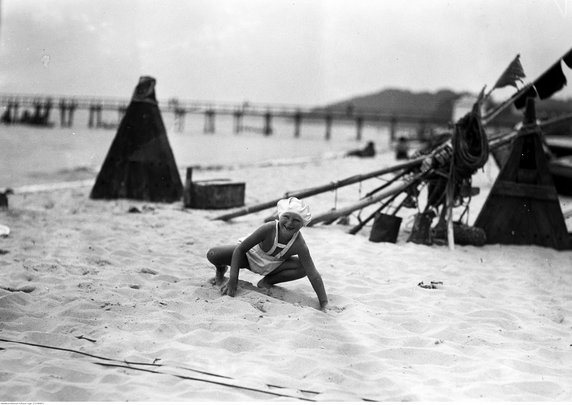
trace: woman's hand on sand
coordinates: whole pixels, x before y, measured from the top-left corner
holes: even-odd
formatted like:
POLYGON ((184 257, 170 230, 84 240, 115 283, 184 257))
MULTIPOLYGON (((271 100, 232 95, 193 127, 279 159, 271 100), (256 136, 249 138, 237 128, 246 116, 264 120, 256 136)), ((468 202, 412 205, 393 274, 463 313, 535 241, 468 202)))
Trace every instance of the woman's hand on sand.
POLYGON ((228 295, 232 297, 234 297, 236 293, 237 287, 237 283, 229 280, 221 287, 221 291, 223 295, 228 295))

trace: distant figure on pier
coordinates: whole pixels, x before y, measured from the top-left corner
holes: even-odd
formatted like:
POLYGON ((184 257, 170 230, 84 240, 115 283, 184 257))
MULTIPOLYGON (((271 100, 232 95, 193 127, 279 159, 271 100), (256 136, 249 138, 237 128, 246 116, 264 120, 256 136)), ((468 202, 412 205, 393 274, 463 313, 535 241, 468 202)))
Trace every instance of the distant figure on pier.
POLYGON ((6 124, 10 124, 14 122, 14 118, 12 116, 12 103, 9 103, 1 118, 1 122, 6 124))
POLYGON ((348 157, 373 157, 377 154, 376 153, 374 142, 370 141, 369 141, 365 147, 361 149, 349 151, 346 155, 348 157))
POLYGON ((13 190, 11 188, 7 188, 2 192, 0 192, 0 209, 7 209, 8 207, 8 195, 13 194, 13 190))
POLYGON ((397 141, 396 148, 395 147, 396 159, 399 160, 405 160, 409 158, 409 143, 407 138, 403 136, 400 136, 397 141))

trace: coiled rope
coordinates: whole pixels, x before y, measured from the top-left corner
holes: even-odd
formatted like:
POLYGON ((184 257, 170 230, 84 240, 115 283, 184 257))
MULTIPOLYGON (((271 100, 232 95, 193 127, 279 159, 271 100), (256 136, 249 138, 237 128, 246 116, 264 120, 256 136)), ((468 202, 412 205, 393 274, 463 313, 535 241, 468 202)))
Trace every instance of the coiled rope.
POLYGON ((455 126, 455 134, 452 139, 453 149, 453 158, 455 174, 455 178, 466 178, 472 176, 479 168, 483 167, 488 159, 489 153, 489 146, 487 137, 484 129, 482 125, 479 110, 479 103, 475 103, 473 110, 460 119, 455 126))

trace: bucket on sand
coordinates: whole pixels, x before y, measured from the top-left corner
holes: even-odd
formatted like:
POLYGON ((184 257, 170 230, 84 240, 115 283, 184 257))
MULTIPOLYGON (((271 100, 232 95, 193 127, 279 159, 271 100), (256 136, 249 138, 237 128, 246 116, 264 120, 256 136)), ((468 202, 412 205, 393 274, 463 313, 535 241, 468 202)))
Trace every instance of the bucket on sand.
POLYGON ((410 236, 407 241, 419 244, 432 245, 431 228, 432 221, 435 216, 431 211, 426 213, 419 213, 415 215, 414 223, 411 232, 410 236))
POLYGON ((396 243, 401 223, 402 222, 402 218, 394 215, 390 215, 382 213, 377 213, 370 233, 369 241, 374 242, 387 242, 396 243))

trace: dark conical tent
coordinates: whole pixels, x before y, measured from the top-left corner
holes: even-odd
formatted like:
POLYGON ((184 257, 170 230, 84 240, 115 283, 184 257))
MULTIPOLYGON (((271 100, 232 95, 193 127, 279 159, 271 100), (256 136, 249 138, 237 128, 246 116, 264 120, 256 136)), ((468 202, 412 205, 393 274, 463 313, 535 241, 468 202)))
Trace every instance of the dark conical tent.
POLYGON ((122 120, 91 192, 90 197, 94 199, 114 199, 123 198, 159 202, 172 202, 182 198, 183 187, 167 135, 155 95, 155 79, 147 76, 142 76, 137 85, 131 101, 122 120))
POLYGON ((489 244, 537 245, 562 250, 571 249, 572 245, 561 209, 558 195, 553 182, 542 146, 540 129, 536 124, 533 98, 528 98, 525 124, 514 141, 510 155, 502 169, 484 205, 475 222, 475 226, 484 229, 489 244))

